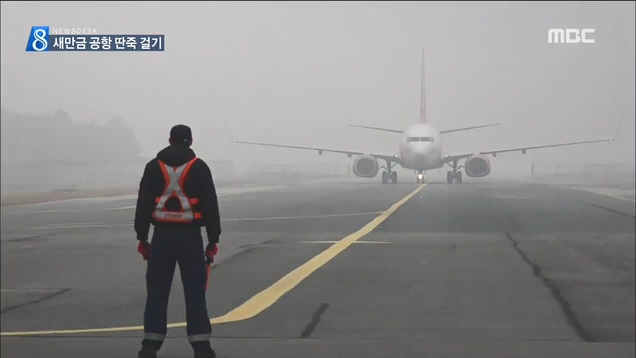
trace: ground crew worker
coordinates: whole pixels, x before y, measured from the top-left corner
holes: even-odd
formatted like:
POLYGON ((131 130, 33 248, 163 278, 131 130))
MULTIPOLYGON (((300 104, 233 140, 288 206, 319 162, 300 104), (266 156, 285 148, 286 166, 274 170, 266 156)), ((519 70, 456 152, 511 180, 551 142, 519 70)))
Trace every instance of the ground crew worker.
POLYGON ((217 196, 211 172, 207 164, 196 156, 191 148, 192 140, 191 128, 184 125, 176 125, 171 129, 169 141, 170 145, 159 152, 156 158, 147 163, 140 184, 136 208, 134 227, 139 241, 138 251, 148 263, 146 275, 147 295, 144 317, 144 337, 141 349, 138 354, 138 358, 155 358, 162 345, 167 332, 167 306, 176 263, 178 262, 184 289, 188 339, 194 351, 194 358, 215 358, 216 354, 210 345, 211 327, 206 305, 207 264, 211 263, 218 251, 218 243, 221 230, 217 196), (206 228, 208 243, 204 253, 201 226, 206 228), (155 226, 151 243, 147 243, 151 223, 155 226))

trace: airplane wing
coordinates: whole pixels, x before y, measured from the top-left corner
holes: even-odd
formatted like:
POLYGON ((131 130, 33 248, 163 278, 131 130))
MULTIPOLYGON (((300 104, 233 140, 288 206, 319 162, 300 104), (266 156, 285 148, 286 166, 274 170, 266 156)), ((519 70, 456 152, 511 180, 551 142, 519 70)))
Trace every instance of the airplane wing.
POLYGON ((492 150, 468 153, 457 154, 451 155, 445 155, 443 159, 443 163, 446 163, 461 159, 466 158, 474 154, 488 155, 490 154, 494 156, 499 153, 507 152, 520 151, 524 154, 527 150, 545 148, 566 146, 591 143, 607 142, 615 140, 619 136, 622 120, 619 120, 614 136, 611 138, 592 140, 572 142, 551 144, 545 145, 528 146, 524 147, 508 148, 496 150, 492 150))
POLYGON ((350 157, 353 155, 361 155, 368 154, 378 159, 389 160, 395 163, 400 163, 400 158, 396 155, 391 155, 372 153, 367 153, 356 151, 352 151, 333 149, 313 147, 298 146, 277 144, 263 143, 255 142, 239 141, 233 140, 233 143, 275 147, 296 149, 313 150, 318 151, 319 156, 324 152, 330 152, 335 153, 346 154, 350 157))
POLYGON ((370 129, 374 130, 390 132, 397 133, 402 133, 403 131, 404 130, 390 129, 377 127, 365 126, 361 125, 347 124, 348 126, 362 128, 370 129))
POLYGON ((605 139, 584 141, 573 142, 552 144, 512 148, 508 148, 496 150, 492 150, 459 154, 447 155, 444 156, 443 161, 445 163, 451 162, 457 160, 463 159, 475 154, 487 155, 491 154, 494 156, 499 153, 507 152, 520 151, 525 154, 526 150, 555 147, 574 145, 590 143, 606 142, 614 140, 614 138, 605 139))
MULTIPOLYGON (((488 127, 500 125, 500 123, 494 123, 496 124, 491 124, 475 126, 459 128, 453 129, 443 130, 439 132, 441 134, 468 130, 488 127)), ((403 133, 403 130, 391 129, 385 128, 375 127, 360 125, 348 124, 348 126, 375 130, 382 131, 397 133, 403 133)))
POLYGON ((500 125, 500 123, 494 123, 496 124, 491 124, 475 126, 459 128, 454 129, 442 130, 439 133, 441 134, 468 130, 482 128, 500 125))

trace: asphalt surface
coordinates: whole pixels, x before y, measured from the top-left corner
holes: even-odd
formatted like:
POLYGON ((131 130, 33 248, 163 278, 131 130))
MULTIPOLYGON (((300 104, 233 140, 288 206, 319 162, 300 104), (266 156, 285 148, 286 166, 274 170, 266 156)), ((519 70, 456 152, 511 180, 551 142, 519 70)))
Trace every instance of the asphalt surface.
MULTIPOLYGON (((409 183, 381 185, 375 180, 368 181, 237 188, 222 191, 220 200, 224 231, 218 264, 212 271, 207 299, 211 318, 215 318, 213 343, 219 357, 305 357, 633 357, 635 353, 634 235, 634 199, 551 185, 465 179, 462 185, 433 181, 414 194, 419 185, 409 183)), ((144 282, 145 264, 137 253, 132 225, 134 197, 102 198, 2 208, 1 242, 2 314, 2 358, 135 357, 140 343, 145 294, 144 282), (42 334, 29 331, 80 330, 74 333, 42 334), (21 336, 5 336, 11 332, 23 332, 21 336), (95 332, 91 329, 110 328, 107 332, 95 332)), ((182 324, 172 329, 159 357, 192 357, 182 324)), ((170 322, 184 322, 185 310, 179 274, 175 275, 168 316, 170 322)))

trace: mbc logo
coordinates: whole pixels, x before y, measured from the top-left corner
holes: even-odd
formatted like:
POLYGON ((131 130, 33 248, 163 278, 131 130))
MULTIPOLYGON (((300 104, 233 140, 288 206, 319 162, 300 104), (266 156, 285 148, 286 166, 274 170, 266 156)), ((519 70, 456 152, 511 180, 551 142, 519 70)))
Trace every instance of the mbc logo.
POLYGON ((587 44, 592 43, 596 43, 594 39, 590 38, 590 34, 594 33, 596 29, 581 29, 583 30, 575 29, 549 29, 548 34, 548 43, 565 43, 570 44, 585 43, 587 44))

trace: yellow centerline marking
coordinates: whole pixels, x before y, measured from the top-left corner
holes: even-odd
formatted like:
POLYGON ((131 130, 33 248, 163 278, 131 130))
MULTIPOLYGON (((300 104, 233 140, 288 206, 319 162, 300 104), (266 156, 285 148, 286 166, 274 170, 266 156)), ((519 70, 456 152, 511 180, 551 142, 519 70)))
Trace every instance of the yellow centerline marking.
MULTIPOLYGON (((360 240, 355 242, 355 244, 389 244, 392 242, 380 241, 364 241, 360 240)), ((309 244, 334 244, 339 242, 337 241, 303 241, 300 243, 309 244)))
MULTIPOLYGON (((424 188, 430 181, 423 184, 389 208, 359 230, 338 241, 328 248, 302 265, 295 269, 273 284, 228 313, 210 320, 211 324, 220 324, 246 320, 254 317, 259 314, 279 300, 285 294, 290 291, 319 268, 323 266, 354 243, 374 230, 399 208, 424 188)), ((0 336, 23 336, 94 333, 115 332, 143 330, 144 326, 129 326, 125 327, 116 327, 89 329, 38 331, 8 332, 1 332, 0 336)), ((186 322, 167 324, 168 328, 186 327, 186 322)))

